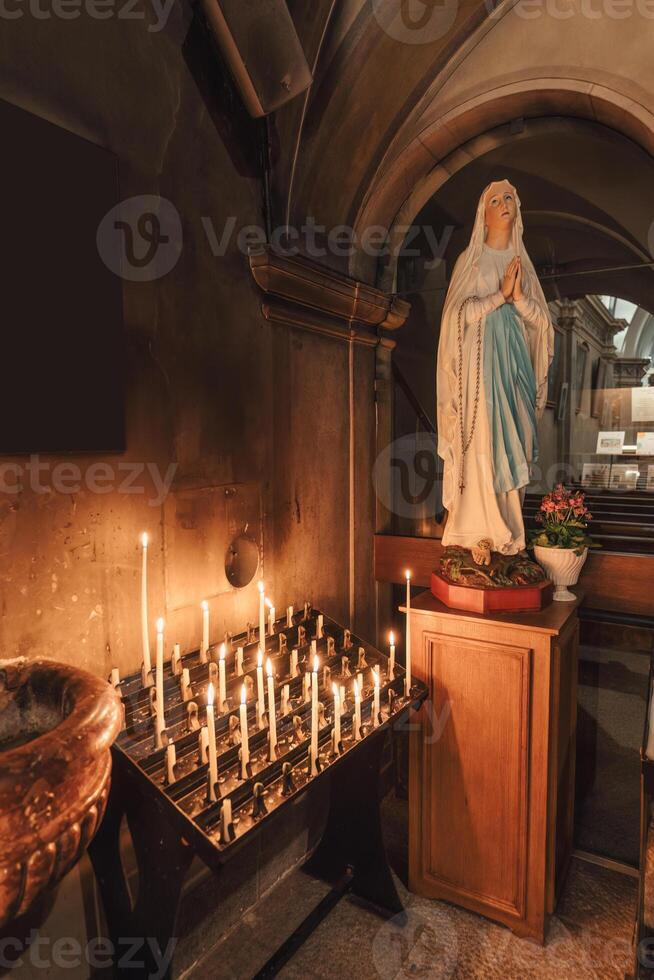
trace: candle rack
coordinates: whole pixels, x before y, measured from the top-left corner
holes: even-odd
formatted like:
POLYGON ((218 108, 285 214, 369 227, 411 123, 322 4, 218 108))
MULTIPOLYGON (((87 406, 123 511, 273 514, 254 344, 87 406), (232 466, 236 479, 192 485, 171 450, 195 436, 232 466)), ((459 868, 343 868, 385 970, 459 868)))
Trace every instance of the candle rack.
POLYGON ((404 669, 396 663, 391 678, 387 657, 323 613, 307 605, 291 618, 276 621, 264 644, 254 630, 226 638, 224 654, 226 677, 225 711, 213 704, 218 777, 210 794, 205 718, 209 683, 215 687, 219 647, 212 644, 205 664, 199 649, 182 656, 178 664, 165 663, 163 684, 165 724, 162 746, 158 748, 152 686, 144 686, 141 671, 117 684, 124 708, 124 727, 114 746, 114 774, 106 818, 90 851, 103 898, 109 929, 113 936, 156 937, 162 950, 174 934, 181 887, 193 854, 197 854, 216 874, 257 836, 260 830, 318 782, 330 781, 330 801, 325 830, 305 869, 336 884, 331 895, 281 947, 259 975, 272 977, 345 891, 351 891, 392 915, 403 910, 385 856, 380 824, 378 781, 384 735, 427 696, 425 685, 415 682, 407 694, 404 669), (262 729, 256 709, 258 649, 272 662, 275 697, 277 749, 271 761, 267 714, 262 729), (126 814, 139 870, 138 900, 132 902, 119 859, 119 827, 126 814), (315 654, 319 659, 318 765, 311 766, 311 695, 303 676, 311 671, 315 654), (241 765, 239 732, 242 685, 250 693, 246 703, 250 762, 245 773, 241 765), (333 684, 341 696, 341 741, 335 746, 333 684), (361 730, 355 734, 353 682, 359 679, 361 730), (184 701, 180 679, 187 669, 191 690, 184 701), (167 745, 174 745, 175 765, 171 768, 167 745), (375 699, 381 710, 373 719, 375 699), (377 700, 373 667, 378 679, 377 700))

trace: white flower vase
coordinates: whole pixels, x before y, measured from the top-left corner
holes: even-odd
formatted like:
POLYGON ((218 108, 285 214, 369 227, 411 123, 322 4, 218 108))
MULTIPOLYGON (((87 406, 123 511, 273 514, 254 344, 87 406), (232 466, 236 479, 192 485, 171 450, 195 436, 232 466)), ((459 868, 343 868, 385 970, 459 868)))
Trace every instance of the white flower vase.
POLYGON ((539 546, 535 545, 533 550, 535 558, 544 569, 548 576, 554 584, 555 588, 553 601, 574 601, 577 597, 566 587, 577 584, 581 570, 587 558, 588 548, 584 548, 583 553, 579 555, 572 549, 539 546))

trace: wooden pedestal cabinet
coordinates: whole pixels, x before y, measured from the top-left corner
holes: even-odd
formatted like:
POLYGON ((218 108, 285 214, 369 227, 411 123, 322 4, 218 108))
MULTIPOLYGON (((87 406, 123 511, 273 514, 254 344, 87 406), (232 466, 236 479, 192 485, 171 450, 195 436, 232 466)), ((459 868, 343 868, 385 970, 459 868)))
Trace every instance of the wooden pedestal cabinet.
POLYGON ((452 902, 509 926, 517 934, 543 942, 548 916, 554 909, 569 861, 573 837, 578 622, 575 603, 553 603, 542 612, 482 615, 452 611, 426 592, 413 603, 410 620, 413 675, 427 684, 431 695, 420 711, 418 726, 411 733, 410 768, 410 889, 418 894, 452 902))

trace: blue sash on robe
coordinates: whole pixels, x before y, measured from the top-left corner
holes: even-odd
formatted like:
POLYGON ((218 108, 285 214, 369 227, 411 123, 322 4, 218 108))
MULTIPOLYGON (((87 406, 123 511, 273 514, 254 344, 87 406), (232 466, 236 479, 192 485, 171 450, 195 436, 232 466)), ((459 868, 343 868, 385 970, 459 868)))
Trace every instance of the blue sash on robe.
POLYGON ((526 486, 530 481, 529 462, 538 459, 537 429, 535 412, 536 382, 527 346, 520 323, 511 304, 506 303, 486 316, 484 338, 484 380, 493 460, 494 488, 495 492, 504 492, 526 486))

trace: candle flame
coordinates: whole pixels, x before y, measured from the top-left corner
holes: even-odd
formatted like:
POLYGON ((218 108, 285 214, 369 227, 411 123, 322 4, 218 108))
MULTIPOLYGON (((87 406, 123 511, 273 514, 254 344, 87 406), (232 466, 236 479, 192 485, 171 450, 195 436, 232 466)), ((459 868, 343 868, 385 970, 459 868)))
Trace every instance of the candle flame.
POLYGON ((225 643, 223 642, 220 647, 219 652, 219 658, 222 662, 225 658, 225 643))
POLYGON ((267 597, 265 597, 264 602, 265 600, 265 605, 270 609, 274 608, 273 605, 272 601, 267 597))
POLYGON ((204 612, 207 612, 209 608, 209 605, 207 600, 203 600, 201 604, 201 607, 204 612))
POLYGON ((211 682, 208 687, 207 700, 208 707, 212 707, 214 702, 214 686, 211 682))
POLYGON ((247 698, 247 693, 245 684, 243 684, 241 690, 241 704, 246 704, 247 698))
POLYGON ((394 632, 390 630, 389 640, 390 646, 394 646, 395 644, 395 639, 394 632))
POLYGON ((258 583, 258 590, 262 595, 264 592, 264 583, 261 579, 258 583))
POLYGON ((319 660, 318 655, 314 656, 313 667, 314 672, 317 673, 319 669, 319 660))
POLYGON ((271 678, 273 676, 272 663, 270 658, 267 658, 266 666, 266 670, 267 676, 271 678))
POLYGON ((261 648, 258 649, 257 658, 257 664, 258 668, 261 668, 263 664, 263 654, 261 648))
POLYGON ((156 629, 159 634, 163 633, 164 629, 164 619, 162 618, 158 618, 156 622, 156 629))
POLYGON ((407 569, 405 573, 406 580, 409 581, 410 581, 411 577, 411 571, 407 569))
POLYGON ((147 532, 143 532, 141 536, 141 542, 143 547, 147 549, 149 538, 148 534, 147 532))

